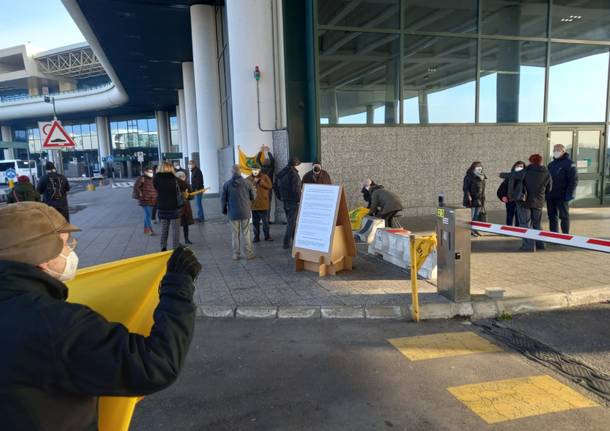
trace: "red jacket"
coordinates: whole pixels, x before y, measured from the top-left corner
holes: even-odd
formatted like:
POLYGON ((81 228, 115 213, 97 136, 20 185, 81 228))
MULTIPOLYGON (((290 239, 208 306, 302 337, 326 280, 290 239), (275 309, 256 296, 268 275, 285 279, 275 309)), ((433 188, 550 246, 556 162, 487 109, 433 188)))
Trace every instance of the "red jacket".
POLYGON ((134 185, 133 189, 133 193, 132 197, 138 200, 139 205, 144 206, 153 206, 156 204, 157 196, 157 192, 153 184, 153 179, 145 175, 141 175, 143 176, 138 177, 134 185))

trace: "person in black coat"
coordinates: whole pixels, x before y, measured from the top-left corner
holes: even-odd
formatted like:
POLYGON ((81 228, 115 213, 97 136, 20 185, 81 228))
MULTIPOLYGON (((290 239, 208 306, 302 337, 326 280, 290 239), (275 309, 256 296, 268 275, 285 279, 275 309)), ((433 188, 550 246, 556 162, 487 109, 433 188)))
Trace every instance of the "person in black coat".
POLYGON ((552 191, 546 197, 550 231, 558 232, 558 217, 561 221, 561 231, 566 234, 570 232, 569 202, 575 198, 575 192, 578 182, 578 175, 576 167, 574 163, 570 158, 563 145, 559 144, 554 146, 553 159, 548 165, 548 169, 552 178, 553 184, 552 191))
MULTIPOLYGON (((463 205, 467 208, 471 208, 471 216, 472 220, 479 220, 485 211, 485 190, 487 177, 483 172, 483 167, 481 161, 474 161, 467 171, 463 181, 463 205)), ((480 236, 479 232, 473 231, 472 236, 480 236)))
POLYGON ((69 235, 79 229, 69 223, 56 211, 41 203, 22 202, 0 208, 0 311, 0 407, 0 429, 5 430, 51 430, 55 431, 98 430, 98 396, 139 396, 151 394, 170 386, 179 375, 192 339, 197 309, 193 301, 194 281, 202 268, 191 251, 181 248, 174 251, 167 264, 167 271, 159 286, 159 302, 154 312, 154 323, 148 336, 132 333, 123 324, 111 322, 87 306, 66 302, 70 292, 64 282, 74 277, 79 262, 69 235))
POLYGON ((404 207, 401 200, 397 194, 385 189, 381 186, 376 184, 369 186, 370 199, 370 206, 368 215, 383 219, 385 220, 387 227, 394 227, 394 223, 393 221, 395 217, 404 207))
MULTIPOLYGON (((204 190, 204 180, 203 173, 194 160, 189 161, 189 166, 191 173, 191 187, 192 191, 204 190)), ((195 200, 197 211, 197 222, 204 222, 205 220, 204 212, 202 202, 203 197, 203 193, 195 195, 195 200)))
POLYGON ((295 231, 296 221, 301 195, 302 182, 300 177, 296 168, 300 164, 300 160, 296 157, 292 157, 288 165, 278 173, 274 186, 276 195, 283 202, 287 223, 283 245, 283 249, 289 249, 292 243, 295 231))
POLYGON ((158 217, 161 221, 162 225, 161 239, 160 242, 162 252, 167 249, 168 238, 170 227, 172 231, 172 245, 174 249, 180 246, 180 220, 183 206, 185 203, 182 193, 187 189, 186 183, 178 181, 175 175, 174 168, 171 163, 163 162, 153 179, 153 184, 157 192, 157 199, 158 217))
MULTIPOLYGON (((524 199, 517 201, 517 207, 519 223, 519 227, 529 228, 540 230, 541 226, 542 211, 545 203, 545 195, 549 193, 552 189, 552 181, 548 169, 542 165, 542 156, 538 154, 533 154, 529 159, 530 165, 523 171, 513 174, 516 185, 520 180, 523 188, 522 194, 524 199)), ((536 250, 543 250, 545 247, 544 242, 527 239, 523 239, 521 250, 523 251, 532 252, 536 250)))
POLYGON ((497 191, 498 198, 505 204, 506 214, 506 225, 511 226, 518 226, 519 223, 518 218, 516 201, 511 198, 511 190, 509 187, 513 174, 523 171, 525 168, 525 162, 521 161, 516 161, 512 167, 510 173, 501 173, 500 176, 503 180, 497 191))
POLYGON ((55 165, 51 162, 47 162, 45 166, 46 173, 40 180, 37 186, 37 190, 40 194, 44 203, 54 208, 64 216, 68 222, 70 221, 67 194, 70 189, 70 184, 65 176, 56 172, 55 165))

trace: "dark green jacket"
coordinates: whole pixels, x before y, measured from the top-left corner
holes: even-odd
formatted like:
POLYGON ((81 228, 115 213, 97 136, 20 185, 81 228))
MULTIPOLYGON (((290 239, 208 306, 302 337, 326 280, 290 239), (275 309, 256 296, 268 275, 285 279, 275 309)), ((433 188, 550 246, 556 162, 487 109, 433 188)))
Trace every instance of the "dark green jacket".
POLYGON ((159 290, 160 301, 154 313, 154 325, 148 337, 131 333, 121 324, 110 322, 86 306, 65 302, 69 292, 65 285, 34 266, 8 261, 0 261, 0 377, 0 430, 54 431, 97 430, 97 397, 102 395, 129 396, 145 395, 161 390, 175 381, 181 368, 192 338, 196 308, 192 300, 194 286, 191 276, 173 273, 165 274, 159 290))
POLYGON ((13 203, 27 201, 34 201, 38 202, 42 199, 40 195, 35 189, 31 183, 19 183, 19 182, 15 184, 13 189, 8 191, 7 199, 8 203, 13 203))

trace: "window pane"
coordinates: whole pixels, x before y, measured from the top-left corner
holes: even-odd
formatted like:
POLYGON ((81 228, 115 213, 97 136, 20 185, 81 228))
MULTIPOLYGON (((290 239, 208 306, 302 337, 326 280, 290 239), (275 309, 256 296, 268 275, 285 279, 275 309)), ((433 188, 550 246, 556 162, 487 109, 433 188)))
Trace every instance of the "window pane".
POLYGON ((608 47, 598 46, 552 43, 551 48, 551 67, 549 73, 549 122, 605 122, 605 109, 608 74, 608 47))
POLYGON ((329 124, 395 124, 398 120, 398 98, 399 36, 392 34, 360 33, 329 31, 320 37, 319 43, 320 55, 320 116, 329 119, 329 124), (383 106, 383 114, 378 110, 383 106))
POLYGON ((548 0, 482 0, 482 33, 486 34, 541 37, 546 37, 547 31, 548 0))
POLYGON ((418 118, 411 117, 407 114, 415 109, 405 111, 404 119, 406 123, 463 123, 474 122, 475 117, 476 69, 476 40, 460 38, 408 36, 405 39, 405 53, 403 67, 403 74, 404 78, 403 89, 405 97, 404 105, 413 107, 415 102, 413 98, 417 98, 418 118))
POLYGON ((445 32, 458 33, 472 33, 477 31, 477 0, 454 0, 450 1, 442 0, 406 0, 404 21, 406 30, 413 31, 445 32))
POLYGON ((481 73, 479 122, 543 122, 546 51, 546 43, 491 40, 482 40, 481 51, 481 73))
POLYGON ((369 28, 382 28, 399 29, 400 5, 400 0, 389 0, 382 2, 377 1, 347 0, 326 0, 318 2, 318 20, 319 24, 324 25, 358 27, 369 28))
POLYGON ((555 38, 585 39, 598 40, 606 40, 610 39, 610 3, 606 0, 581 0, 577 2, 573 0, 552 0, 552 21, 551 36, 555 38))

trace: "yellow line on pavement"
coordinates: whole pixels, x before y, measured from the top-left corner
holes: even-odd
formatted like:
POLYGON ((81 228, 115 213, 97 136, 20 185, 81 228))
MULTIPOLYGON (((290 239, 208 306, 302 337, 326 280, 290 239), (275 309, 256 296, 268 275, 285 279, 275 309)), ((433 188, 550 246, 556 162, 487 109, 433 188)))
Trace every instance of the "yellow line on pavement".
POLYGON ((530 377, 480 383, 448 388, 448 391, 486 422, 491 424, 550 413, 582 408, 595 407, 599 405, 574 390, 549 376, 543 375, 530 377))
POLYGON ((397 338, 387 339, 391 344, 405 356, 412 361, 424 360, 480 353, 502 352, 504 350, 473 332, 464 332, 444 333, 420 336, 397 338))

